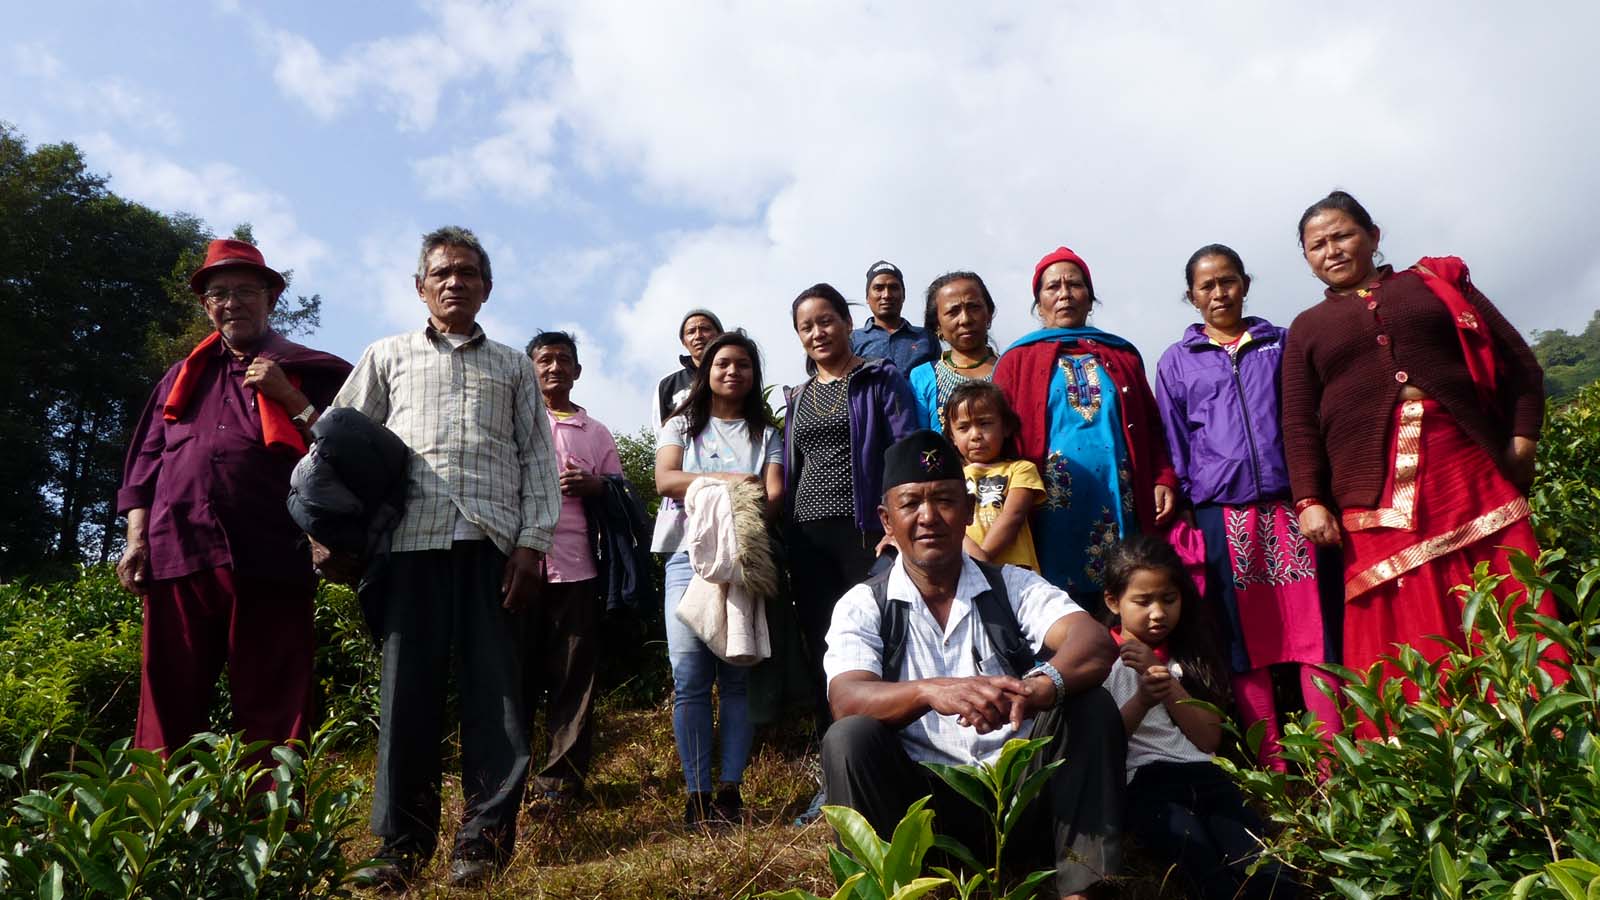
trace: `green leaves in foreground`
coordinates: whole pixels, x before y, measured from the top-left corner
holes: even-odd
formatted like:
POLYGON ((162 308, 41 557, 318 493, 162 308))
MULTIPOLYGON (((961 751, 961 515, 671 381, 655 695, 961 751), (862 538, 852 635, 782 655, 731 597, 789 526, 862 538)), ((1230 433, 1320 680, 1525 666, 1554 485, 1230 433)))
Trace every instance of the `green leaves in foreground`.
POLYGON ((1063 760, 1059 760, 1034 768, 1029 764, 1053 739, 1046 737, 1031 739, 1015 738, 1007 741, 995 762, 955 766, 932 763, 923 763, 954 790, 973 803, 989 820, 992 833, 993 858, 988 865, 980 863, 969 849, 946 837, 936 838, 936 845, 971 871, 965 879, 946 869, 936 869, 958 887, 958 896, 965 900, 986 884, 991 895, 1007 899, 1031 897, 1035 886, 1055 873, 1049 869, 1034 871, 1007 890, 1001 886, 1005 847, 1015 826, 1063 760))
MULTIPOLYGON (((247 745, 237 738, 202 734, 164 759, 154 752, 130 748, 121 740, 104 753, 89 745, 71 770, 45 775, 46 788, 27 791, 15 800, 0 827, 0 895, 7 897, 71 898, 218 897, 243 898, 347 897, 350 867, 344 852, 359 823, 355 791, 345 786, 349 776, 321 753, 330 737, 319 733, 309 757, 290 746, 247 745)), ((20 767, 3 767, 0 774, 14 780, 26 774, 27 761, 20 767)))
MULTIPOLYGON (((934 811, 924 809, 930 798, 924 797, 912 805, 897 826, 890 841, 880 839, 870 824, 855 810, 841 806, 823 806, 823 814, 839 836, 845 852, 830 847, 830 867, 840 887, 830 900, 914 900, 948 883, 945 877, 922 877, 923 859, 934 843, 932 824, 934 811)), ((799 888, 782 892, 770 892, 759 896, 772 900, 823 900, 799 888)))
POLYGON ((1464 631, 1474 636, 1467 646, 1452 646, 1442 659, 1430 661, 1410 647, 1399 647, 1392 661, 1419 694, 1408 703, 1401 679, 1387 678, 1379 667, 1365 673, 1332 667, 1342 679, 1346 731, 1326 750, 1309 719, 1287 725, 1283 743, 1288 775, 1240 767, 1218 758, 1245 791, 1259 801, 1281 829, 1264 854, 1324 881, 1337 895, 1350 898, 1409 897, 1600 898, 1600 566, 1566 577, 1545 574, 1564 554, 1551 550, 1537 563, 1524 556, 1513 557, 1510 576, 1479 567, 1474 582, 1460 593, 1464 631), (1378 724, 1380 740, 1357 740, 1346 737, 1358 711, 1378 724), (1544 595, 1556 598, 1564 618, 1544 618, 1533 610, 1544 595))

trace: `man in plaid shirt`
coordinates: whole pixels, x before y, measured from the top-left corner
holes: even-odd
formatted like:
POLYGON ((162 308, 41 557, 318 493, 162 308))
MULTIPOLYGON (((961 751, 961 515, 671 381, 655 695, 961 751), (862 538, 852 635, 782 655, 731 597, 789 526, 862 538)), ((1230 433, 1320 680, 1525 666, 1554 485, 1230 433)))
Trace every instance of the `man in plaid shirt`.
POLYGON ((510 857, 530 754, 524 707, 519 613, 535 594, 561 504, 551 433, 531 361, 522 352, 489 339, 475 319, 493 286, 489 257, 472 232, 447 226, 424 237, 414 286, 429 315, 424 327, 380 340, 367 348, 333 405, 354 407, 398 435, 412 451, 406 508, 393 536, 382 618, 381 722, 371 828, 383 841, 379 864, 363 873, 364 880, 391 889, 402 887, 424 868, 437 843, 440 814, 440 744, 446 688, 454 661, 460 702, 464 814, 455 839, 449 876, 452 886, 476 886, 495 874, 510 857))

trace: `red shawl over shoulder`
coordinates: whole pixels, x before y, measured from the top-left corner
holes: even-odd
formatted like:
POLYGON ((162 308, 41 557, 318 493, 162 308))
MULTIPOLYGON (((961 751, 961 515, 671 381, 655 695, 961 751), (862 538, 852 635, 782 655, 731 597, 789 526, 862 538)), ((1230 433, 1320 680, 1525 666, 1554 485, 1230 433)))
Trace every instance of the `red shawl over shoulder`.
POLYGON ((1155 531, 1154 486, 1164 484, 1178 492, 1178 480, 1171 462, 1157 406, 1138 351, 1130 347, 1124 348, 1090 337, 1062 340, 1044 339, 1011 347, 1001 358, 995 368, 992 381, 1002 389, 1023 423, 1016 442, 1021 455, 1042 468, 1047 455, 1049 386, 1059 354, 1065 346, 1094 355, 1117 389, 1122 410, 1123 434, 1132 468, 1133 494, 1137 518, 1142 531, 1155 531))

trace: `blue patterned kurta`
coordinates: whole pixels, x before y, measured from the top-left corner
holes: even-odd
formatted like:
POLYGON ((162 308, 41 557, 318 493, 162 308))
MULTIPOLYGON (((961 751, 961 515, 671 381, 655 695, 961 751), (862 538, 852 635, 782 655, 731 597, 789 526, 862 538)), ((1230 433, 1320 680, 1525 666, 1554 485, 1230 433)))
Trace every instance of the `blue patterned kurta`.
POLYGON ((1092 603, 1101 593, 1105 554, 1134 521, 1131 476, 1123 430, 1119 391, 1095 358, 1088 354, 1061 355, 1051 378, 1047 411, 1050 425, 1046 459, 1040 471, 1047 491, 1034 516, 1033 531, 1043 576, 1082 602, 1092 603))

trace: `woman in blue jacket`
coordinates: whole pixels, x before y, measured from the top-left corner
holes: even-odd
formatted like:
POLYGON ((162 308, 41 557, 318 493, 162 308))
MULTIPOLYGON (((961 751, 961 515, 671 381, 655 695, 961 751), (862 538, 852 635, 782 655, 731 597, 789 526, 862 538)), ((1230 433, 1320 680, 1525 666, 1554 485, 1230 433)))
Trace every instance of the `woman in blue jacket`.
POLYGON ((1251 281, 1237 252, 1215 243, 1198 249, 1186 263, 1187 299, 1203 316, 1158 361, 1156 393, 1174 466, 1206 541, 1208 606, 1217 611, 1228 640, 1234 693, 1246 728, 1258 721, 1265 723, 1262 761, 1279 769, 1279 734, 1269 665, 1295 664, 1305 704, 1326 726, 1339 724, 1337 706, 1317 685, 1328 680, 1313 667, 1336 657, 1329 636, 1338 634, 1338 621, 1325 622, 1323 593, 1328 591, 1335 617, 1342 594, 1337 560, 1319 560, 1318 549, 1301 535, 1292 505, 1280 423, 1280 370, 1287 331, 1261 318, 1241 314, 1251 281))

